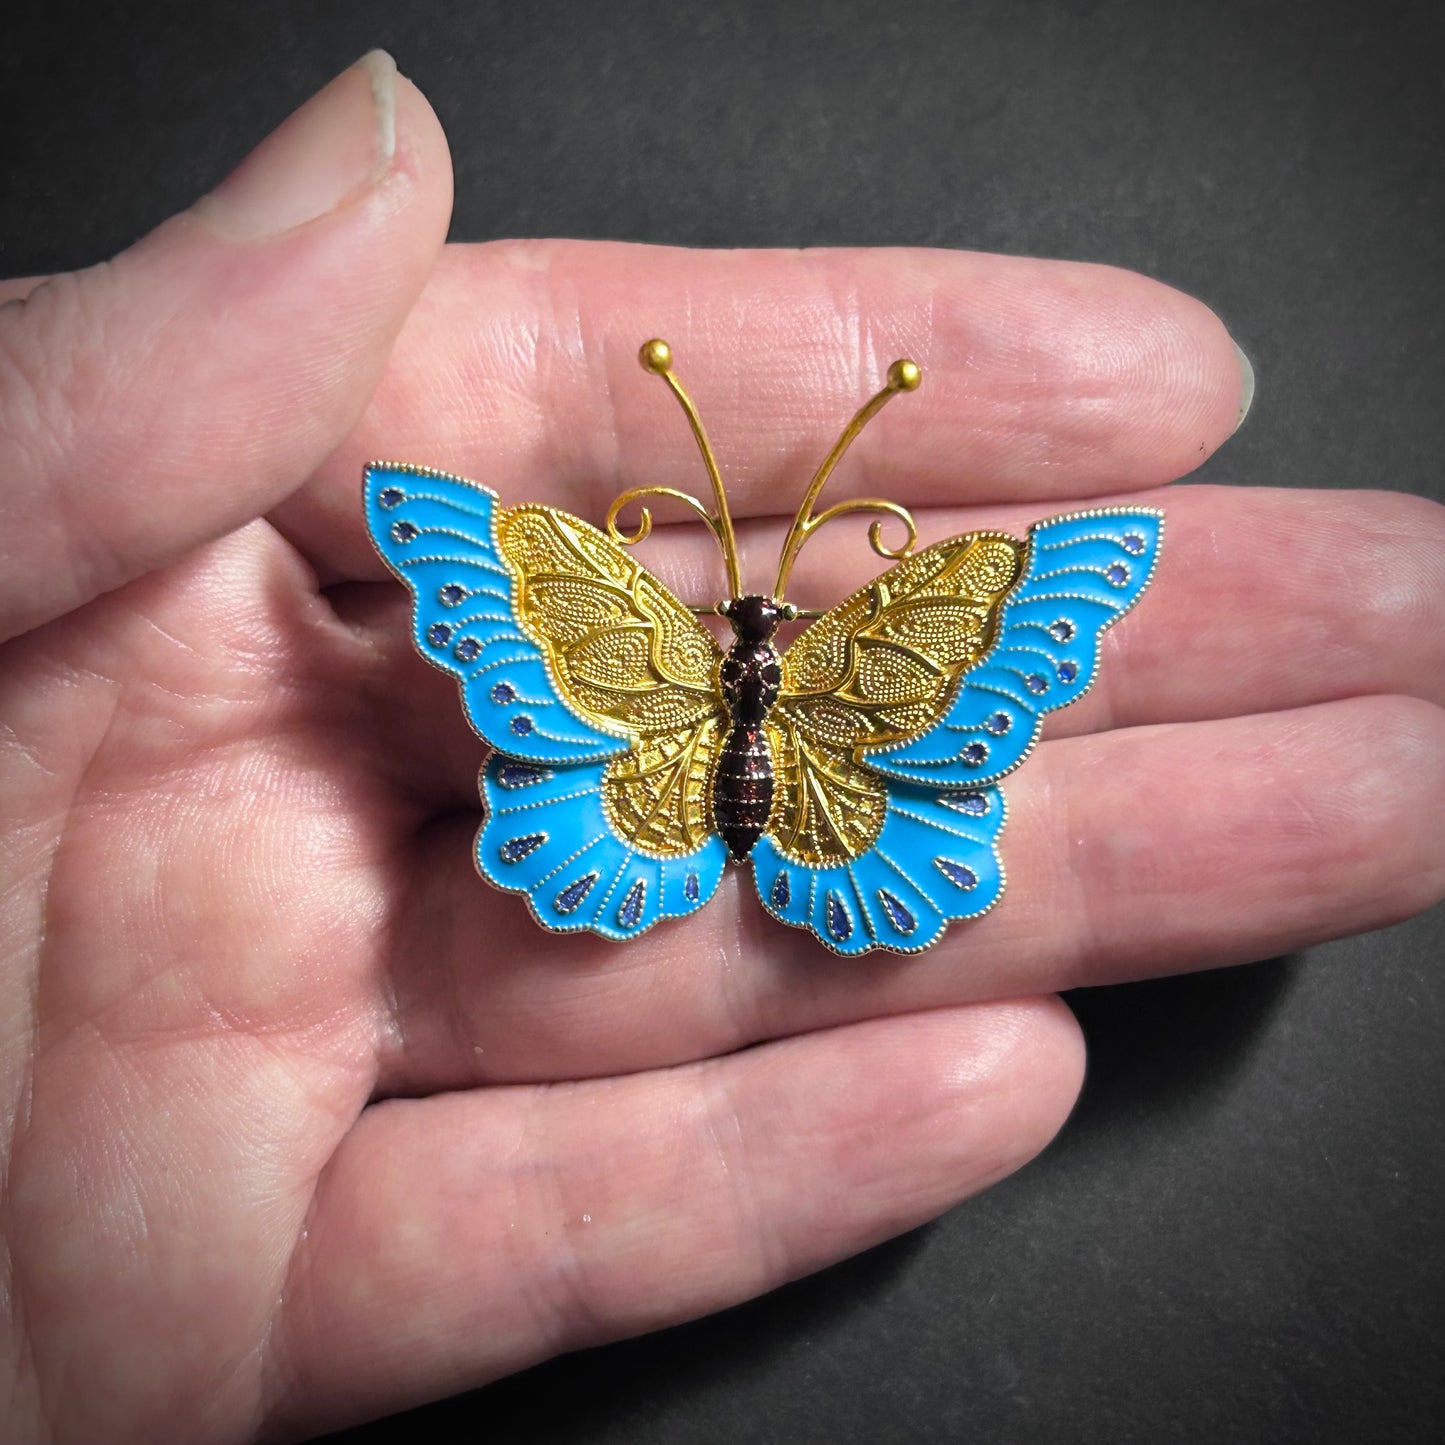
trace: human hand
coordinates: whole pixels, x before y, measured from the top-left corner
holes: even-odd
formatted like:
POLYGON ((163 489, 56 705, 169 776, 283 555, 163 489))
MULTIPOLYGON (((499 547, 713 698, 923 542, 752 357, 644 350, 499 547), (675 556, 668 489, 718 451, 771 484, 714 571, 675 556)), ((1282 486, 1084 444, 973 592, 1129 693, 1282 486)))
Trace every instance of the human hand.
MULTIPOLYGON (((1261 957, 1408 916, 1445 890, 1443 512, 1406 496, 1154 487, 1186 472, 1230 435, 1241 397, 1234 347, 1207 309, 1151 281, 1103 268, 942 253, 719 254, 571 243, 441 248, 451 184, 443 137, 421 97, 377 58, 341 78, 211 198, 105 268, 53 281, 0 314, 0 637, 4 842, 1 1073, 9 1122, 3 1209, 14 1439, 223 1441, 299 1433, 468 1387, 555 1352, 715 1310, 921 1222, 1007 1173, 1041 1149, 1072 1106, 1083 1063, 1078 1031, 1052 990, 1261 957), (1048 740, 1007 784, 1006 899, 922 957, 841 962, 765 917, 734 869, 703 913, 624 946, 548 936, 471 873, 479 753, 450 684, 411 653, 404 596, 368 548, 359 513, 360 465, 372 455, 408 458, 597 519, 623 486, 695 477, 691 437, 634 361, 640 338, 670 338, 723 460, 750 570, 766 572, 811 461, 896 354, 924 364, 924 389, 878 420, 837 481, 914 506, 924 541, 1109 500, 1142 499, 1168 511, 1161 570, 1142 606, 1108 635, 1100 685, 1049 723, 1048 740)), ((695 528, 659 526, 647 558, 684 598, 713 596, 717 561, 695 528)), ((865 547, 804 552, 794 595, 825 604, 871 574, 865 547)))

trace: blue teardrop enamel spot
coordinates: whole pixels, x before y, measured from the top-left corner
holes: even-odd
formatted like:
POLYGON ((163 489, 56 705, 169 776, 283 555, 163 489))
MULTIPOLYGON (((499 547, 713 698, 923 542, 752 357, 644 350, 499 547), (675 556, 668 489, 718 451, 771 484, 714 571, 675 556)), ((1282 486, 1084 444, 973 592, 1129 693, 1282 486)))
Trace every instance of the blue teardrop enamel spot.
POLYGON ((945 858, 939 857, 933 860, 936 866, 948 880, 961 889, 969 890, 975 887, 978 881, 976 873, 966 866, 945 858))
POLYGON ((557 895, 554 904, 556 911, 562 914, 570 914, 578 908, 598 879, 596 872, 587 874, 564 887, 557 895))
POLYGON ((618 910, 618 922, 625 928, 634 927, 641 917, 645 901, 646 885, 645 880, 639 879, 633 883, 627 892, 618 910))
POLYGON ((513 838, 506 841, 499 847, 499 854, 503 862, 511 864, 521 861, 545 843, 547 839, 546 833, 534 833, 513 838))
POLYGON ((879 899, 890 923, 897 932, 907 935, 916 930, 916 921, 912 913, 897 897, 885 890, 879 890, 879 899))

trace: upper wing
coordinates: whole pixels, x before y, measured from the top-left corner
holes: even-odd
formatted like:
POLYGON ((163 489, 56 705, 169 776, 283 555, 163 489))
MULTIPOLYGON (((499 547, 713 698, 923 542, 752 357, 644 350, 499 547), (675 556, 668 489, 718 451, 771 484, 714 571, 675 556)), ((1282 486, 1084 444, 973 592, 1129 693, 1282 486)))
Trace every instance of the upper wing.
POLYGON ((541 645, 563 700, 600 727, 639 736, 672 733, 716 716, 721 704, 715 675, 721 654, 713 637, 678 599, 605 534, 577 518, 551 508, 529 505, 502 510, 497 523, 499 550, 514 576, 516 613, 524 629, 541 645))
POLYGON ((901 781, 941 787, 978 786, 993 781, 1017 766, 1034 746, 1045 715, 1083 696, 1095 678, 1103 633, 1136 603, 1152 578, 1162 537, 1164 514, 1151 508, 1112 508, 1055 517, 1031 527, 1027 560, 1023 575, 1004 605, 991 651, 962 678, 959 693, 939 725, 927 733, 866 752, 867 767, 901 781))
POLYGON ((486 743, 513 756, 545 764, 579 763, 617 756, 640 738, 699 725, 719 709, 713 673, 719 653, 710 633, 661 584, 601 533, 578 519, 542 507, 501 508, 492 492, 458 477, 395 464, 373 464, 364 474, 367 525, 382 557, 414 594, 414 638, 423 656, 459 679, 468 718, 486 743))
POLYGON ((1020 574, 1026 545, 1002 533, 982 532, 949 539, 905 559, 829 611, 798 637, 784 655, 780 704, 805 732, 839 748, 873 747, 914 736, 941 718, 959 675, 981 657, 991 642, 1002 601, 1020 574))
POLYGON ((885 792, 882 780, 864 761, 863 750, 912 738, 940 721, 952 703, 959 677, 983 656, 993 640, 1003 600, 1020 575, 1026 545, 1003 533, 983 532, 950 539, 907 558, 824 615, 801 635, 784 654, 782 691, 770 724, 776 768, 775 803, 768 831, 785 856, 820 867, 858 856, 876 840, 884 824, 885 792))

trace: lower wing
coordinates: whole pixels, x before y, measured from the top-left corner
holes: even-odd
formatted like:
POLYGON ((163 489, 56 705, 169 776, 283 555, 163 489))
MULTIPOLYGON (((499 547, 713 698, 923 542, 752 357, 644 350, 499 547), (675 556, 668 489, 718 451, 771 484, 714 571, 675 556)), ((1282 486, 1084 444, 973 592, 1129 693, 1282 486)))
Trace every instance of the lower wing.
POLYGON ((482 777, 487 816, 476 843, 476 864, 484 877, 499 888, 523 894, 537 923, 558 932, 590 931, 615 941, 634 937, 660 921, 693 913, 711 898, 721 877, 727 853, 720 839, 711 835, 692 853, 665 857, 641 850, 617 831, 604 806, 604 790, 609 763, 604 762, 554 769, 493 754, 482 777))
POLYGON ((904 953, 921 951, 935 942, 950 921, 979 917, 998 901, 1004 889, 1004 872, 995 843, 1007 813, 1002 793, 995 787, 943 792, 888 783, 885 819, 876 842, 858 857, 818 868, 787 857, 772 837, 763 837, 753 851, 754 882, 764 907, 782 922, 811 930, 824 945, 841 954, 856 955, 878 948, 904 953))

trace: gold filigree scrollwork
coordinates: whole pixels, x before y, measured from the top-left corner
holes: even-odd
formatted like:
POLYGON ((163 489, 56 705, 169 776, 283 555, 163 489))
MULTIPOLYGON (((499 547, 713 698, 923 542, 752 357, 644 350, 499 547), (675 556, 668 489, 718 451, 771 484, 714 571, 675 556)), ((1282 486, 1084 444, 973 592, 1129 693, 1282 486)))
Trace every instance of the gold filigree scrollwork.
POLYGON ((718 528, 718 519, 695 497, 675 487, 630 487, 607 508, 607 534, 619 546, 634 546, 652 536, 652 507, 644 507, 637 515, 637 530, 629 535, 616 525, 624 507, 645 497, 667 497, 691 508, 708 525, 708 529, 722 547, 722 534, 718 528))
POLYGON ((725 490, 717 463, 696 408, 686 390, 673 372, 671 350, 665 341, 654 338, 640 347, 639 360, 644 369, 661 377, 668 385, 685 413, 711 482, 716 507, 711 512, 696 498, 677 489, 655 485, 638 487, 626 491, 613 502, 607 514, 607 531, 614 541, 623 546, 633 546, 645 539, 653 529, 651 508, 642 507, 637 532, 629 536, 618 529, 616 519, 622 509, 631 502, 646 497, 666 497, 684 503, 704 520, 718 543, 726 567, 730 596, 741 595, 742 585, 736 538, 725 490))
POLYGON ((871 547, 876 554, 891 561, 898 561, 912 554, 918 538, 917 526, 911 512, 899 504, 886 500, 873 498, 848 499, 831 506, 816 516, 808 519, 800 531, 799 541, 795 554, 823 525, 839 516, 863 512, 877 512, 901 521, 908 535, 900 547, 892 548, 883 542, 881 518, 869 524, 867 536, 871 547))
MULTIPOLYGON (((859 433, 896 393, 917 389, 922 373, 914 362, 900 358, 889 367, 885 386, 857 411, 812 478, 783 545, 772 598, 781 604, 796 557, 807 540, 828 522, 840 516, 861 512, 879 513, 868 529, 868 539, 875 554, 895 562, 913 554, 917 541, 917 526, 910 512, 898 503, 878 498, 849 499, 833 505, 814 516, 813 509, 826 482, 859 433), (907 533, 902 545, 893 548, 883 541, 882 522, 885 517, 899 520, 907 533)), ((683 503, 705 522, 723 554, 731 597, 742 595, 742 583, 736 536, 719 468, 694 403, 672 370, 672 353, 666 342, 652 338, 641 347, 638 358, 643 368, 664 379, 685 413, 711 481, 715 506, 710 511, 698 498, 670 486, 648 485, 628 489, 613 501, 606 515, 607 534, 617 545, 631 548, 650 536, 653 526, 653 509, 641 504, 636 530, 630 534, 619 528, 618 519, 625 506, 649 498, 666 498, 683 503)), ((783 603, 783 614, 786 619, 819 616, 816 612, 783 603)))
POLYGON ((859 409, 819 467, 808 487, 783 546, 773 596, 781 602, 795 561, 804 544, 823 524, 837 516, 860 511, 878 512, 897 518, 907 528, 908 536, 901 549, 890 549, 882 542, 881 519, 870 524, 868 535, 871 547, 879 555, 896 561, 910 555, 917 541, 916 525, 910 513, 899 504, 879 499, 856 499, 835 504, 814 517, 813 508, 828 479, 852 443, 872 418, 899 392, 916 390, 921 381, 921 369, 911 361, 901 358, 889 367, 885 386, 859 409))

